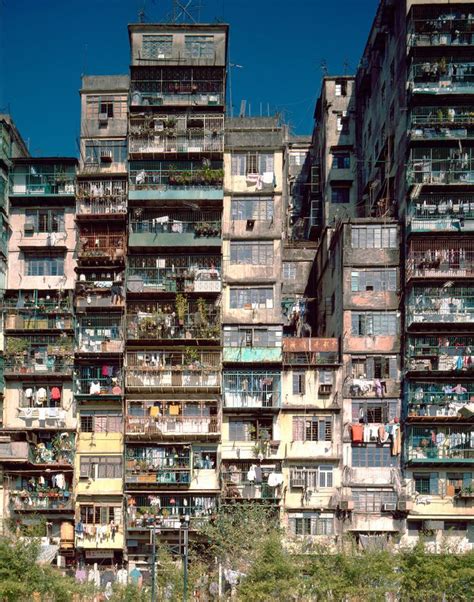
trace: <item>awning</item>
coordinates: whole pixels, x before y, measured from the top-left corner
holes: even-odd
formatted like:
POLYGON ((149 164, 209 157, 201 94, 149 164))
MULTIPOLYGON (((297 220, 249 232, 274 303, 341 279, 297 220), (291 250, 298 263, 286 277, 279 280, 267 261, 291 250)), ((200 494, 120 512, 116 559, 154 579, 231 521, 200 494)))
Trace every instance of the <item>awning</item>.
POLYGON ((37 559, 37 563, 41 565, 45 565, 50 564, 55 558, 57 554, 59 549, 59 545, 53 545, 47 544, 49 545, 42 545, 40 548, 39 554, 37 559))

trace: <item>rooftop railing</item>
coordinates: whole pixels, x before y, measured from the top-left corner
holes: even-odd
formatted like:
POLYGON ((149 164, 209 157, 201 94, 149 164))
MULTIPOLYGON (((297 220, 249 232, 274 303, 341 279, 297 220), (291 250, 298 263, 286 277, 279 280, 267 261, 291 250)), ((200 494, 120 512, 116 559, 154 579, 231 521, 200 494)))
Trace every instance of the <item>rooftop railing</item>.
POLYGON ((56 165, 33 164, 15 166, 10 176, 10 195, 15 196, 33 195, 44 196, 75 196, 75 167, 70 165, 54 164, 56 165))

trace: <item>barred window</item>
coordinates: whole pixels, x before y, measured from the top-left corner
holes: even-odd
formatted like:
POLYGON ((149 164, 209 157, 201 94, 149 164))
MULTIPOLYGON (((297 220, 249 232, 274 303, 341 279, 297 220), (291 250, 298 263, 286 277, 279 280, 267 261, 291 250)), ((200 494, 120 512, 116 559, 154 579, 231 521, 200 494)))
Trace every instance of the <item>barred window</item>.
POLYGON ((394 226, 352 226, 351 230, 352 248, 397 248, 398 244, 397 228, 394 226))
POLYGON ((231 242, 230 247, 230 261, 235 264, 256 265, 272 265, 274 261, 273 242, 254 242, 231 242))
POLYGON ((26 268, 25 272, 27 276, 64 276, 64 256, 45 256, 25 255, 25 264, 26 268))
POLYGON ((398 331, 398 320, 395 312, 352 312, 351 320, 352 322, 352 335, 357 336, 397 335, 398 331))
POLYGON ((230 288, 230 309, 237 309, 247 308, 251 309, 273 309, 273 288, 230 288))
POLYGON ((355 270, 351 272, 351 288, 352 292, 359 292, 372 291, 379 292, 388 291, 395 292, 397 289, 397 269, 383 269, 381 270, 355 270))
POLYGON ((398 457, 391 454, 391 449, 390 445, 367 444, 363 446, 352 446, 352 466, 355 467, 367 468, 378 467, 398 467, 398 457))
POLYGON ((122 431, 122 419, 121 415, 94 414, 90 415, 81 415, 81 428, 82 432, 93 432, 97 433, 120 432, 122 431))
POLYGON ((25 212, 25 223, 33 226, 35 233, 43 233, 64 232, 64 209, 27 209, 25 212))
POLYGON ((293 416, 293 441, 311 441, 315 442, 320 441, 332 441, 332 419, 329 417, 309 416, 293 416))
POLYGON ((80 462, 80 477, 94 478, 122 478, 122 456, 82 456, 80 462))
POLYGON ((231 205, 232 220, 246 220, 269 221, 273 219, 273 199, 259 198, 257 199, 232 199, 231 205))
POLYGON ((172 51, 173 35, 143 35, 142 46, 142 58, 147 59, 159 59, 170 58, 172 55, 172 51))
POLYGON ((185 35, 185 56, 188 58, 203 58, 210 59, 214 58, 214 36, 206 35, 185 35))
POLYGON ((380 512, 383 504, 397 503, 397 494, 393 491, 386 490, 366 489, 362 489, 352 488, 352 495, 354 502, 354 509, 363 512, 380 512))
POLYGON ((320 535, 334 535, 334 521, 333 517, 323 517, 316 513, 303 513, 302 516, 289 515, 289 523, 290 533, 293 535, 309 536, 320 535))

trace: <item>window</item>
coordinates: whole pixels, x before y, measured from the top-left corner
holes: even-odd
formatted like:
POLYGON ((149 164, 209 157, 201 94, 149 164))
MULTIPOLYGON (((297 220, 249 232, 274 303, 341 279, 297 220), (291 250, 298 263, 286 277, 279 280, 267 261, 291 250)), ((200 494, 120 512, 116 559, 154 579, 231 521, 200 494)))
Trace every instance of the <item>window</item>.
POLYGON ((199 58, 214 59, 214 36, 206 35, 185 35, 185 56, 188 58, 199 58))
POLYGON ((273 246, 273 242, 230 242, 230 262, 235 264, 256 265, 273 265, 274 259, 273 246))
POLYGON ((349 120, 348 116, 344 113, 337 114, 336 121, 336 131, 341 133, 342 135, 346 135, 350 133, 349 126, 349 120))
POLYGON ((258 199, 232 199, 231 204, 231 208, 232 220, 244 220, 271 221, 273 218, 273 199, 260 198, 258 199))
POLYGON ((301 166, 304 164, 306 159, 307 153, 306 151, 293 151, 290 153, 289 160, 289 165, 292 166, 301 166))
POLYGON ((30 276, 64 276, 64 256, 41 256, 25 255, 25 267, 26 265, 25 275, 30 276))
POLYGON ((335 204, 346 204, 350 202, 350 187, 346 186, 331 186, 331 202, 335 204))
MULTIPOLYGON (((124 163, 127 159, 127 145, 125 140, 96 140, 94 141, 86 141, 85 146, 85 162, 88 164, 100 164, 104 157, 110 157, 113 163, 124 163)), ((106 163, 106 165, 110 165, 110 163, 106 163)))
POLYGON ((362 422, 370 424, 384 424, 389 422, 399 415, 398 406, 399 408, 399 402, 394 399, 390 400, 382 399, 384 400, 356 401, 352 401, 352 418, 353 422, 362 422))
POLYGON ((374 444, 366 444, 362 446, 352 446, 352 466, 355 467, 367 468, 380 467, 397 467, 399 460, 397 456, 391 456, 391 445, 385 446, 374 444))
POLYGON ((335 96, 346 96, 347 94, 347 80, 336 80, 335 87, 335 96))
POLYGON ((396 356, 361 356, 359 357, 353 356, 351 362, 351 373, 352 377, 357 378, 363 377, 370 378, 387 379, 387 378, 396 380, 398 377, 398 364, 396 356))
POLYGON ((333 158, 332 167, 334 169, 350 169, 350 153, 346 152, 338 152, 333 154, 333 158))
POLYGON ((84 432, 106 433, 111 432, 122 432, 122 418, 120 415, 104 414, 93 414, 91 415, 81 415, 81 431, 84 432))
POLYGON ((293 372, 293 394, 298 394, 303 395, 305 392, 305 374, 304 370, 299 372, 293 372))
POLYGON ((25 223, 33 225, 35 233, 43 233, 64 232, 64 210, 42 209, 27 209, 25 212, 25 223))
POLYGON ((363 512, 380 512, 383 504, 392 504, 397 502, 397 496, 394 491, 370 489, 362 489, 352 488, 352 495, 354 502, 354 509, 363 512))
POLYGON ((283 268, 283 278, 286 280, 296 280, 297 273, 296 264, 293 262, 283 262, 282 266, 283 268))
POLYGON ((105 115, 109 118, 120 118, 124 119, 127 115, 127 95, 115 95, 109 94, 107 95, 88 95, 86 98, 86 119, 97 120, 99 115, 105 115))
POLYGON ((273 309, 273 288, 230 288, 230 309, 273 309))
POLYGON ((231 174, 237 176, 244 176, 274 172, 274 157, 273 153, 247 153, 245 154, 233 154, 231 161, 231 174))
POLYGON ((435 472, 429 473, 414 473, 413 477, 415 486, 415 491, 419 494, 438 495, 439 491, 439 473, 435 472))
POLYGON ((318 369, 318 376, 319 384, 332 385, 333 383, 333 376, 334 374, 332 370, 324 370, 320 369, 319 371, 318 369))
POLYGON ((352 247, 365 249, 370 248, 397 248, 398 244, 397 229, 396 227, 388 226, 352 226, 351 231, 352 247))
POLYGON ((119 526, 122 522, 122 506, 112 506, 88 504, 88 505, 80 505, 80 518, 82 523, 86 525, 109 525, 112 520, 119 526))
POLYGON ((293 441, 332 441, 332 421, 330 417, 309 416, 293 416, 293 441))
POLYGON ((319 488, 329 488, 333 487, 333 467, 326 465, 319 465, 319 488))
POLYGON ((351 288, 352 292, 362 292, 369 291, 382 292, 387 291, 392 292, 396 292, 397 288, 397 269, 384 269, 382 270, 357 270, 351 272, 351 288))
POLYGON ((225 347, 281 347, 281 342, 282 332, 280 327, 272 328, 252 328, 224 327, 223 338, 223 343, 225 347))
POLYGON ((113 110, 113 103, 111 102, 101 102, 99 105, 99 114, 102 115, 106 116, 109 118, 113 118, 114 115, 113 110))
MULTIPOLYGON (((447 485, 454 488, 454 493, 459 493, 463 488, 467 488, 472 487, 472 474, 470 471, 465 473, 447 473, 447 485)), ((448 490, 448 496, 450 493, 448 490)))
POLYGON ((290 487, 295 488, 302 488, 314 490, 318 490, 319 480, 318 467, 310 468, 303 466, 298 466, 290 469, 290 487))
POLYGON ((172 35, 145 35, 144 33, 142 43, 142 58, 147 59, 159 59, 170 58, 172 55, 172 45, 173 39, 172 35))
POLYGON ((334 521, 332 516, 324 516, 324 517, 317 513, 306 513, 295 515, 289 514, 289 530, 292 535, 297 536, 333 535, 334 531, 334 521))
POLYGON ((352 327, 351 334, 355 336, 373 336, 396 335, 398 331, 398 320, 395 312, 352 312, 351 320, 352 322, 352 327))
POLYGON ((271 440, 272 428, 271 422, 246 421, 230 419, 229 422, 229 440, 236 441, 242 441, 271 440))
POLYGON ((122 456, 82 456, 80 460, 80 477, 93 478, 122 478, 122 456))

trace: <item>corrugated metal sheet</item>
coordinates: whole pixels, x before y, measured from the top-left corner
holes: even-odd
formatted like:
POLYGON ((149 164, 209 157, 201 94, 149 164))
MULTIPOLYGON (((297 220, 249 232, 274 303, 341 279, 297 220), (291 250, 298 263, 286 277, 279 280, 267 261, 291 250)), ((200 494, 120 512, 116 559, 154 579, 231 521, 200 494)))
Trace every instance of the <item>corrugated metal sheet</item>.
POLYGON ((338 338, 283 338, 283 352, 338 352, 338 338))

